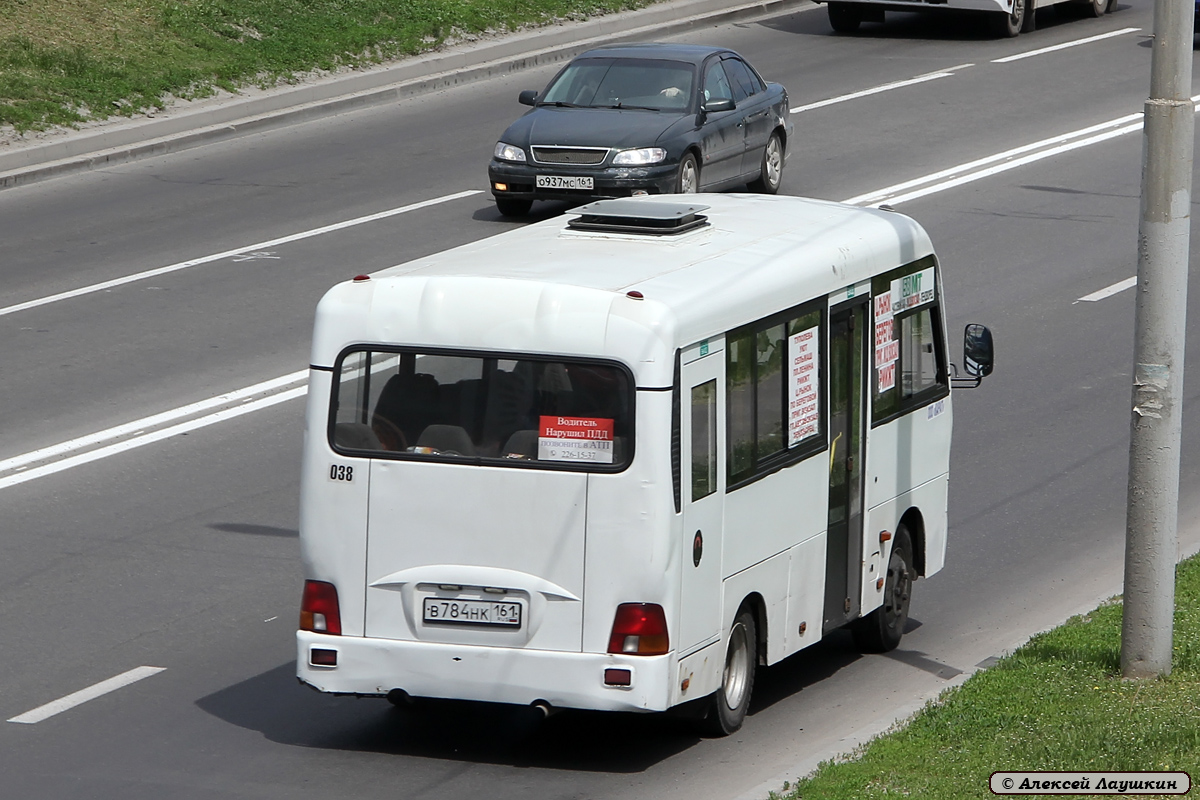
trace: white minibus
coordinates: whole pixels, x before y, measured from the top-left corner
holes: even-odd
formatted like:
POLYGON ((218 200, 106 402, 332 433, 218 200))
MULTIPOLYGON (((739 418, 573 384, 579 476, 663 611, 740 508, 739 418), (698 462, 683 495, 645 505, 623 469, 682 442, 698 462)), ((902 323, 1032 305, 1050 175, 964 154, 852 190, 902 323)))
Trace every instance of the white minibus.
MULTIPOLYGON (((894 649, 905 629, 913 580, 942 569, 946 546, 952 379, 943 321, 942 274, 928 237, 916 222, 896 212, 801 198, 752 195, 668 195, 598 201, 551 219, 336 285, 320 302, 315 319, 302 476, 301 539, 305 581, 297 642, 299 679, 323 692, 390 698, 452 698, 556 708, 659 711, 686 705, 714 735, 735 731, 747 713, 757 665, 774 664, 847 624, 867 651, 894 649)), ((991 370, 991 334, 982 326, 967 326, 966 384, 975 385, 991 370)))

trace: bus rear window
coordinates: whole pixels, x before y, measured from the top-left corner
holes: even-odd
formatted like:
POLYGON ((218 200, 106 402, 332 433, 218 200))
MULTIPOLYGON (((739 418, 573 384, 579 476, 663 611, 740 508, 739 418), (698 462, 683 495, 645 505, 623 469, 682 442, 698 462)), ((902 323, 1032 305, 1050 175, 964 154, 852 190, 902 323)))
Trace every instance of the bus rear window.
POLYGON ((631 454, 634 389, 628 370, 612 363, 452 354, 433 352, 359 350, 345 353, 336 367, 330 436, 335 450, 376 457, 468 461, 492 465, 527 466, 608 471, 623 468, 631 454))

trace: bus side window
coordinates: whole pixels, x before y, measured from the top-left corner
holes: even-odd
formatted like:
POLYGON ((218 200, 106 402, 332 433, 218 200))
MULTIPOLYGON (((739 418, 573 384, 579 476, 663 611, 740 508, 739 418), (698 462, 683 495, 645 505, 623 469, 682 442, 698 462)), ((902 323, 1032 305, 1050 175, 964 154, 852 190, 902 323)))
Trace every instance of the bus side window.
POLYGON ((938 298, 936 261, 929 256, 873 279, 872 285, 874 322, 874 384, 872 420, 878 424, 931 402, 948 393, 948 379, 938 298))
POLYGON ((937 386, 939 376, 937 352, 932 313, 931 308, 925 308, 903 319, 900 326, 901 373, 900 382, 902 397, 906 399, 925 390, 937 386))
POLYGON ((691 498, 693 502, 711 494, 716 491, 717 481, 716 471, 717 459, 717 427, 716 423, 717 403, 716 383, 714 379, 691 389, 691 473, 692 485, 691 498))

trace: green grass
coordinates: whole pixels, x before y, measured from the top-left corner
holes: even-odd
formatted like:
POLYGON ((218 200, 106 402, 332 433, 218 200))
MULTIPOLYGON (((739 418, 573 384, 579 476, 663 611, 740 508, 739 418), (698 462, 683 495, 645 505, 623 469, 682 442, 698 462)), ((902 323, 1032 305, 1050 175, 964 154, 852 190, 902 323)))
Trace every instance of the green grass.
POLYGON ((27 131, 161 108, 168 96, 193 98, 250 85, 269 86, 313 70, 366 66, 432 49, 452 36, 513 29, 639 7, 652 0, 0 0, 0 124, 27 131))
POLYGON ((904 726, 869 743, 849 760, 825 764, 782 796, 792 800, 859 799, 909 797, 925 800, 961 800, 992 797, 987 780, 993 771, 1059 770, 1064 771, 1185 771, 1200 778, 1200 560, 1191 558, 1177 568, 1173 674, 1156 680, 1126 681, 1120 675, 1121 604, 1115 600, 1034 638, 1018 651, 932 702, 904 726))

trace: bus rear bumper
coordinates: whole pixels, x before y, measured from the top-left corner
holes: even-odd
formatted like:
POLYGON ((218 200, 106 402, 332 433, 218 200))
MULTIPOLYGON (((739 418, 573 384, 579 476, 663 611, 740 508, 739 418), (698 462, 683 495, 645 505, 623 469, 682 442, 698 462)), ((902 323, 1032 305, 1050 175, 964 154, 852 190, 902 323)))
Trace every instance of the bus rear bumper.
POLYGON ((382 696, 397 688, 414 697, 429 697, 527 705, 541 700, 555 707, 620 711, 664 711, 670 702, 672 656, 634 656, 459 645, 341 636, 297 631, 297 677, 320 691, 339 694, 382 696), (629 686, 605 685, 606 670, 628 670, 629 686), (336 665, 321 665, 332 657, 322 650, 335 652, 336 665))

